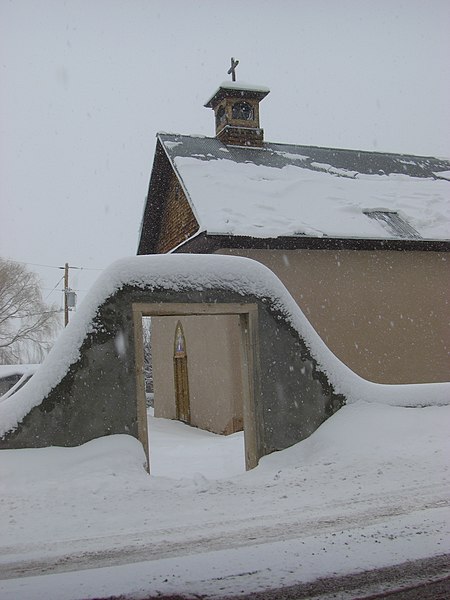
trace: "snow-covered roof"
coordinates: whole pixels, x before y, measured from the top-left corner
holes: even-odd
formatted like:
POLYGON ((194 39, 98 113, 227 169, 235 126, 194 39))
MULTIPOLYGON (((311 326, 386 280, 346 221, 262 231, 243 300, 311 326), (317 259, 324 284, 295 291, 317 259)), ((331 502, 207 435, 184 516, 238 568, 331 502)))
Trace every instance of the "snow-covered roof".
POLYGON ((13 395, 32 377, 39 367, 39 364, 20 364, 16 365, 0 365, 0 402, 1 402, 13 395))
POLYGON ((266 86, 247 83, 240 81, 225 81, 220 84, 219 89, 221 88, 231 90, 238 90, 260 92, 269 94, 270 89, 266 86))
POLYGON ((217 89, 204 105, 206 107, 212 107, 215 100, 217 100, 224 95, 224 91, 231 92, 227 95, 237 95, 241 92, 248 93, 252 96, 262 99, 270 93, 270 89, 265 86, 246 83, 240 81, 238 82, 226 81, 221 83, 217 89))
POLYGON ((4 378, 9 377, 13 375, 33 375, 36 371, 40 365, 32 363, 34 364, 22 364, 4 365, 0 365, 0 378, 4 378))
POLYGON ((184 188, 194 214, 200 226, 199 231, 211 234, 273 238, 289 236, 373 239, 404 239, 411 236, 382 219, 374 217, 372 211, 397 212, 400 220, 410 226, 412 236, 434 240, 450 240, 450 201, 449 160, 427 157, 271 143, 265 143, 263 148, 251 148, 226 145, 216 138, 203 138, 171 134, 159 134, 159 139, 184 188))

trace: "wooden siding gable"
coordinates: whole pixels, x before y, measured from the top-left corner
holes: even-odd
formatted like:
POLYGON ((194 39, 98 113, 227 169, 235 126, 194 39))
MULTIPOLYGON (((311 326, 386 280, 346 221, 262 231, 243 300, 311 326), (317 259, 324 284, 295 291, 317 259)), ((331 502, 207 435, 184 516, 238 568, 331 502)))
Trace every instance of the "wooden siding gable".
POLYGON ((140 240, 137 255, 164 253, 168 252, 194 235, 199 230, 199 225, 176 170, 159 139, 158 138, 146 203, 141 226, 140 240))

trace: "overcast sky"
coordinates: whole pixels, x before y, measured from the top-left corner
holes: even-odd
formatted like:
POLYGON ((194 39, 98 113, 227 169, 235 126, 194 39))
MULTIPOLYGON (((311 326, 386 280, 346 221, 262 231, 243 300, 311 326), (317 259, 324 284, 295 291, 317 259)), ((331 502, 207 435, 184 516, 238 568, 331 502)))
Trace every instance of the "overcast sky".
MULTIPOLYGON (((85 270, 71 272, 71 284, 83 295, 100 271, 117 258, 135 254, 141 219, 152 163, 157 131, 214 135, 213 112, 202 106, 227 75, 231 55, 239 59, 238 80, 267 86, 272 90, 261 106, 261 124, 269 141, 450 157, 450 2, 446 0, 69 0, 0 0, 0 148, 1 256, 36 265, 63 265, 66 261, 85 270)), ((30 266, 41 275, 47 296, 63 274, 60 270, 30 266)), ((48 300, 61 303, 62 292, 54 291, 48 300)))

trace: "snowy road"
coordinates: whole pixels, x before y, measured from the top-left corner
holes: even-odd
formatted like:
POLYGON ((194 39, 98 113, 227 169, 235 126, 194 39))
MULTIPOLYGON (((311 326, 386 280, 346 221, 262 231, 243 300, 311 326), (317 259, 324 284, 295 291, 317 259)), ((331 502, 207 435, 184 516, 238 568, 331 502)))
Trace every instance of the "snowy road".
POLYGON ((360 544, 362 540, 367 539, 374 543, 380 543, 385 539, 408 539, 413 542, 417 535, 427 535, 432 527, 436 532, 445 527, 450 501, 432 499, 444 495, 450 497, 450 488, 435 486, 426 500, 423 489, 413 488, 403 490, 411 499, 387 497, 382 505, 379 498, 363 499, 350 508, 346 503, 321 507, 327 516, 307 518, 305 511, 292 511, 283 519, 271 519, 266 516, 244 518, 185 527, 149 531, 133 535, 126 534, 119 536, 114 535, 87 539, 72 539, 69 553, 66 542, 28 545, 22 547, 3 548, 4 552, 13 549, 21 558, 15 562, 10 558, 8 565, 0 568, 0 574, 3 579, 33 574, 53 573, 156 560, 178 556, 302 539, 320 538, 325 545, 348 545, 348 540, 360 544), (425 528, 418 527, 417 514, 420 510, 420 521, 427 524, 425 528), (47 555, 45 559, 33 558, 39 553, 47 555), (396 525, 400 516, 401 526, 396 525), (383 528, 389 530, 385 534, 383 528))
POLYGON ((449 407, 410 409, 363 404, 344 408, 304 442, 288 450, 265 458, 256 470, 242 474, 242 436, 222 438, 174 423, 150 419, 150 438, 153 445, 154 471, 167 469, 171 477, 149 476, 142 470, 142 452, 136 441, 126 436, 103 438, 79 448, 7 451, 1 465, 2 494, 0 512, 3 524, 0 546, 0 598, 5 599, 27 598, 72 599, 132 593, 136 598, 158 592, 208 594, 210 598, 306 583, 321 577, 336 577, 449 553, 448 535, 450 486, 448 474, 448 432, 449 407))
POLYGON ((385 597, 391 600, 446 600, 450 595, 449 554, 431 559, 420 560, 404 563, 390 567, 340 577, 320 578, 310 583, 304 583, 275 590, 269 590, 237 596, 225 596, 222 600, 270 600, 380 600, 385 597))

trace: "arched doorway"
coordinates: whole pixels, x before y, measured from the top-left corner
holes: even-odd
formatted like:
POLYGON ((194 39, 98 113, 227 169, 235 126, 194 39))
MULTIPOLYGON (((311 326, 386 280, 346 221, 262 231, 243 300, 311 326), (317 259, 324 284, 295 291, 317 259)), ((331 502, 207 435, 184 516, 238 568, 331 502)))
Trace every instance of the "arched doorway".
POLYGON ((175 328, 174 346, 174 355, 173 359, 174 365, 174 372, 175 394, 177 419, 186 423, 190 424, 190 406, 189 393, 188 370, 186 346, 186 341, 182 325, 179 320, 175 328))

